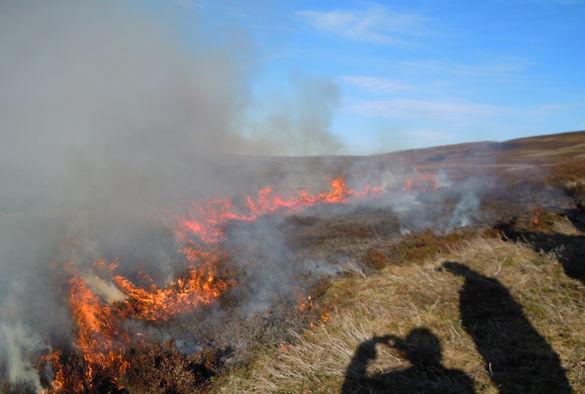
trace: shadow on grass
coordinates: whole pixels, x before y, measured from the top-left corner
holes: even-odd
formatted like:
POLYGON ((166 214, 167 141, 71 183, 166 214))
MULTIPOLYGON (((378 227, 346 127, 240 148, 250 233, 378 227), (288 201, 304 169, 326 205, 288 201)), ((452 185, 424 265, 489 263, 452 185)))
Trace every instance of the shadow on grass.
POLYGON ((441 344, 437 337, 425 328, 418 328, 411 331, 405 339, 390 335, 376 336, 360 344, 346 370, 345 379, 342 389, 342 394, 355 393, 473 393, 473 380, 460 370, 445 368, 442 364, 441 344), (400 351, 411 364, 409 368, 394 370, 388 372, 368 375, 367 370, 369 364, 377 358, 377 345, 383 345, 394 347, 400 351))
POLYGON ((482 356, 491 379, 502 393, 568 393, 572 392, 558 356, 544 338, 534 328, 524 314, 521 306, 498 280, 484 276, 457 262, 444 262, 441 268, 449 272, 463 277, 465 281, 459 292, 460 298, 460 314, 463 327, 473 339, 477 350, 482 356))
POLYGON ((577 202, 575 208, 569 209, 565 211, 565 213, 569 219, 578 230, 585 233, 585 207, 581 203, 577 202))
MULTIPOLYGON (((562 265, 566 275, 585 284, 585 237, 576 235, 567 235, 556 233, 550 233, 534 232, 515 229, 513 224, 502 224, 497 227, 501 232, 505 238, 517 242, 525 243, 529 245, 538 252, 543 252, 548 253, 554 251, 562 265)), ((573 214, 569 211, 568 216, 575 226, 582 231, 585 229, 585 220, 579 215, 573 214)))

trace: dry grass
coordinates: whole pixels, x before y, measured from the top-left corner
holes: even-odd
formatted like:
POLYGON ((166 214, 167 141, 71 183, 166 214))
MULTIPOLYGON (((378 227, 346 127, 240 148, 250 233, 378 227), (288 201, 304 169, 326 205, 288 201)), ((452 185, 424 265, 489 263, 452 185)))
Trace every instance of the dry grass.
MULTIPOLYGON (((523 307, 525 316, 559 355, 573 389, 577 392, 585 392, 585 356, 581 353, 585 346, 585 290, 580 283, 565 276, 559 263, 551 256, 538 254, 525 246, 493 238, 477 237, 451 251, 419 264, 392 265, 367 278, 342 278, 334 282, 323 298, 331 313, 331 319, 327 324, 297 334, 295 343, 259 350, 254 362, 246 369, 236 371, 221 378, 214 390, 225 392, 339 392, 344 380, 345 371, 358 345, 375 335, 390 334, 404 337, 416 327, 427 327, 441 341, 444 367, 460 369, 473 379, 477 392, 498 392, 492 382, 483 360, 476 350, 474 343, 461 324, 458 292, 463 282, 461 278, 437 269, 446 260, 457 261, 486 276, 497 278, 523 307)), ((379 373, 410 366, 404 356, 391 347, 378 345, 378 356, 369 373, 379 373)))
POLYGON ((549 183, 567 191, 571 195, 578 201, 582 203, 585 202, 585 159, 573 159, 557 165, 552 168, 549 177, 549 183))
POLYGON ((389 263, 394 264, 408 264, 414 262, 419 262, 433 257, 438 254, 447 252, 475 236, 475 233, 471 231, 456 231, 443 235, 438 235, 430 230, 419 233, 415 233, 405 236, 400 242, 392 244, 388 249, 386 253, 389 263))
POLYGON ((575 236, 580 235, 580 233, 573 223, 565 216, 562 216, 557 218, 552 224, 551 229, 552 232, 555 233, 568 236, 575 236))

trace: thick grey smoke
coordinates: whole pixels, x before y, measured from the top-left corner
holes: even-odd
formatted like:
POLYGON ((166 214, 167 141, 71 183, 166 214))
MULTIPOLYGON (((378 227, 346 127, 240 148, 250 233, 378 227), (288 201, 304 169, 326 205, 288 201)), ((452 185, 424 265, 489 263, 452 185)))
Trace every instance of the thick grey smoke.
MULTIPOLYGON (((12 0, 0 2, 0 228, 0 372, 13 381, 27 380, 39 388, 39 380, 30 363, 37 351, 44 350, 48 338, 68 338, 72 328, 58 280, 51 272, 51 261, 71 260, 83 267, 100 257, 120 258, 121 268, 136 261, 153 266, 153 276, 161 281, 174 276, 172 262, 176 246, 156 215, 162 210, 202 196, 252 193, 260 179, 274 178, 297 187, 307 186, 310 179, 321 184, 326 176, 338 175, 344 158, 315 158, 293 163, 292 159, 234 157, 237 153, 303 155, 334 153, 343 147, 330 131, 332 117, 340 96, 334 83, 299 75, 290 79, 292 95, 286 95, 261 113, 268 114, 253 123, 246 119, 251 103, 247 86, 254 62, 250 42, 241 34, 224 33, 209 40, 205 34, 191 34, 188 40, 180 38, 176 30, 121 1, 12 0)), ((294 278, 302 278, 307 272, 331 275, 339 271, 331 262, 312 260, 291 266, 293 256, 279 230, 286 222, 266 219, 252 227, 233 229, 230 247, 246 249, 238 268, 247 276, 250 300, 242 306, 246 315, 268 308, 275 295, 295 295, 294 278)), ((411 194, 388 202, 384 205, 398 212, 400 219, 416 228, 427 224, 411 220, 409 214, 419 204, 411 194)), ((82 272, 88 284, 104 299, 118 300, 124 295, 89 272, 82 272)), ((377 175, 382 167, 365 163, 363 167, 343 173, 361 189, 370 176, 377 175)), ((401 183, 401 163, 389 169, 388 187, 401 183)), ((461 214, 476 208, 474 204, 462 203, 461 214)))
POLYGON ((280 147, 277 153, 287 155, 319 155, 336 153, 342 150, 343 144, 330 130, 333 113, 339 103, 339 91, 335 83, 327 80, 312 78, 300 75, 293 75, 290 80, 292 92, 292 97, 278 98, 269 105, 268 113, 264 119, 252 123, 250 135, 254 143, 252 148, 256 150, 261 149, 265 153, 274 152, 274 146, 280 147))
MULTIPOLYGON (((225 169, 225 156, 240 153, 317 153, 340 146, 327 130, 337 98, 335 86, 325 82, 301 80, 290 108, 282 107, 271 126, 283 125, 267 143, 252 130, 243 135, 245 110, 249 104, 248 79, 253 52, 245 35, 225 32, 208 40, 204 34, 192 34, 187 38, 146 12, 121 1, 8 0, 0 2, 0 204, 0 316, 11 323, 0 326, 1 365, 7 362, 10 378, 34 380, 24 358, 39 341, 23 341, 25 331, 29 338, 68 331, 67 313, 59 303, 49 276, 51 260, 67 258, 83 264, 108 250, 144 258, 138 247, 147 243, 152 228, 160 228, 155 213, 182 198, 194 198, 227 187, 233 191, 250 180, 225 169)), ((164 248, 151 248, 147 254, 162 253, 156 258, 164 262, 164 248)), ((262 129, 261 137, 272 135, 270 129, 262 129)))
POLYGON ((300 77, 293 80, 295 94, 285 101, 260 132, 250 129, 245 137, 241 131, 246 123, 242 114, 248 104, 247 77, 251 60, 250 44, 240 34, 214 38, 213 46, 200 37, 189 37, 189 44, 181 43, 177 33, 156 23, 143 13, 114 1, 27 1, 2 1, 0 16, 0 48, 3 60, 0 65, 0 116, 1 120, 0 178, 3 182, 2 202, 13 206, 34 205, 29 201, 43 193, 45 202, 70 203, 96 199, 115 201, 120 193, 130 194, 123 197, 158 197, 177 187, 182 176, 207 172, 195 165, 201 158, 240 152, 252 153, 293 154, 333 153, 340 145, 328 131, 330 119, 338 98, 336 86, 329 82, 300 77))
POLYGON ((197 163, 206 162, 201 158, 237 151, 244 142, 236 131, 240 112, 246 101, 245 79, 247 55, 241 42, 226 43, 225 47, 212 48, 196 40, 190 44, 190 51, 180 45, 176 37, 153 22, 143 14, 117 2, 37 1, 2 1, 0 16, 0 49, 3 60, 0 65, 0 116, 1 120, 0 171, 3 210, 33 209, 45 212, 47 206, 70 209, 83 206, 121 212, 149 208, 163 197, 176 192, 182 183, 175 181, 197 171, 197 163))
MULTIPOLYGON (((209 176, 210 157, 231 152, 245 143, 235 130, 246 99, 245 81, 247 52, 241 42, 226 42, 223 47, 211 47, 197 38, 190 43, 190 51, 181 46, 170 30, 163 29, 144 14, 115 1, 4 1, 0 5, 0 141, 0 275, 1 279, 0 298, 9 299, 7 293, 17 291, 23 293, 2 304, 2 315, 33 327, 53 331, 60 315, 46 275, 52 259, 63 258, 73 259, 92 258, 102 253, 104 245, 121 245, 139 238, 164 198, 188 191, 209 176), (30 289, 14 289, 15 282, 30 289)), ((15 349, 14 341, 19 336, 4 334, 5 341, 13 340, 5 349, 15 349)))

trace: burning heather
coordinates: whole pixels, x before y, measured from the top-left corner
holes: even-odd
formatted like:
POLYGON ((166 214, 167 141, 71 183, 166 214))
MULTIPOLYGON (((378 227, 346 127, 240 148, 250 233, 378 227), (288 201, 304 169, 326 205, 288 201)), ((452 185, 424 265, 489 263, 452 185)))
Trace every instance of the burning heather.
MULTIPOLYGON (((216 383, 232 372, 253 365, 258 349, 271 349, 285 355, 300 344, 302 332, 316 332, 337 323, 345 302, 329 303, 336 281, 367 281, 394 266, 404 268, 412 261, 424 261, 477 232, 496 233, 514 240, 540 240, 543 251, 559 253, 568 272, 578 276, 571 253, 579 256, 580 224, 575 218, 583 213, 583 177, 567 160, 582 160, 582 135, 501 143, 481 142, 367 156, 340 156, 349 150, 330 129, 341 95, 335 81, 299 74, 259 112, 252 85, 263 59, 252 46, 252 38, 238 26, 219 26, 202 16, 194 21, 183 16, 198 11, 193 2, 173 0, 171 8, 134 1, 10 0, 0 2, 0 304, 0 392, 57 393, 108 392, 191 392, 217 389, 216 383), (559 230, 568 249, 558 250, 539 233, 559 230)), ((346 77, 341 83, 372 86, 372 79, 346 77)), ((417 339, 393 332, 395 346, 417 339)), ((444 265, 456 274, 473 277, 454 263, 444 265)), ((316 13, 300 12, 299 19, 312 19, 316 13)), ((414 334, 430 337, 424 329, 414 334)), ((347 357, 354 349, 339 352, 347 357)))
MULTIPOLYGON (((201 372, 190 372, 204 383, 219 368, 243 361, 246 349, 254 344, 249 338, 259 342, 277 340, 281 348, 286 349, 287 333, 275 334, 258 326, 258 320, 270 321, 277 331, 287 327, 280 319, 291 319, 292 324, 314 328, 331 320, 329 307, 321 307, 318 298, 322 281, 361 267, 335 260, 342 257, 333 252, 324 261, 301 255, 300 261, 293 256, 299 248, 294 236, 282 246, 288 230, 281 225, 292 220, 302 222, 325 221, 332 215, 336 222, 342 222, 345 215, 375 209, 374 215, 391 216, 393 211, 400 228, 384 225, 385 237, 399 237, 405 231, 420 231, 430 226, 448 232, 466 211, 462 206, 475 210, 479 206, 467 203, 470 185, 457 186, 439 181, 431 172, 416 171, 394 184, 382 179, 377 185, 367 184, 358 189, 350 188, 343 177, 332 178, 327 190, 319 192, 301 189, 295 193, 279 194, 271 187, 261 188, 257 193, 237 198, 216 198, 191 202, 180 215, 167 209, 158 214, 174 244, 173 278, 160 279, 153 268, 167 263, 142 265, 138 263, 126 264, 122 256, 114 259, 98 258, 85 265, 79 257, 53 262, 50 274, 56 278, 57 290, 72 322, 70 340, 49 335, 43 339, 44 345, 31 354, 28 367, 36 372, 37 386, 47 393, 139 389, 130 372, 139 368, 137 354, 146 353, 162 342, 176 353, 172 358, 212 357, 214 366, 194 360, 201 372), (434 223, 411 220, 410 215, 430 218, 437 215, 434 223), (285 255, 284 264, 273 253, 285 255), (245 249, 256 243, 252 254, 245 249), (456 197, 452 202, 441 193, 456 197)), ((383 265, 386 258, 382 252, 370 248, 361 269, 383 265)), ((470 216, 463 225, 469 225, 477 216, 475 211, 470 216)), ((301 241, 310 245, 324 241, 301 241)))
MULTIPOLYGON (((239 279, 221 271, 230 251, 223 249, 222 244, 226 239, 226 228, 242 222, 253 222, 264 215, 282 215, 298 213, 307 208, 322 204, 348 204, 357 199, 383 195, 382 187, 368 185, 360 190, 349 189, 342 177, 331 180, 329 191, 313 194, 305 190, 293 196, 278 195, 269 187, 260 189, 255 197, 246 196, 238 208, 230 198, 193 202, 187 217, 175 217, 173 231, 185 268, 181 275, 160 286, 153 282, 147 272, 139 271, 133 274, 134 281, 117 273, 119 263, 97 259, 88 270, 71 261, 53 264, 53 268, 60 279, 74 325, 74 338, 67 354, 64 349, 56 349, 39 356, 35 363, 43 371, 51 371, 44 378, 48 383, 49 392, 73 391, 78 392, 104 388, 96 386, 96 381, 106 381, 113 387, 120 389, 124 387, 122 380, 131 363, 125 356, 127 349, 132 346, 139 348, 146 339, 140 331, 144 325, 156 325, 181 315, 216 303, 220 297, 238 285, 239 279), (67 357, 78 357, 82 360, 76 373, 64 373, 67 357), (143 325, 127 325, 127 321, 142 322, 143 325)), ((436 185, 426 173, 422 179, 405 179, 403 188, 421 187, 421 191, 429 191, 436 185)), ((312 296, 299 296, 297 308, 300 313, 308 312, 315 307, 312 296)), ((330 319, 327 310, 321 312, 319 320, 324 323, 330 319)))

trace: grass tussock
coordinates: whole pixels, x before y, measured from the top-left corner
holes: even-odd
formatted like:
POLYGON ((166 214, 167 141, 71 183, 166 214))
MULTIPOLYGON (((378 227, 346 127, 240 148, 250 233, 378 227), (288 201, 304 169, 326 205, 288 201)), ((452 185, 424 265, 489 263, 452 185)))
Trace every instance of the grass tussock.
POLYGON ((549 183, 563 189, 582 204, 585 203, 585 159, 581 158, 577 159, 573 159, 557 165, 552 168, 549 175, 549 183))
POLYGON ((469 231, 457 231, 449 233, 445 235, 438 235, 430 230, 419 233, 415 233, 405 236, 400 242, 392 244, 385 253, 389 264, 407 264, 418 261, 423 261, 439 254, 445 253, 466 241, 474 237, 476 233, 469 231))
MULTIPOLYGON (((585 292, 582 284, 567 277, 553 256, 538 254, 527 246, 494 238, 475 237, 418 264, 390 265, 370 277, 347 277, 336 280, 324 295, 323 301, 330 311, 330 320, 325 324, 296 334, 293 343, 259 349, 253 362, 247 367, 223 376, 214 388, 219 392, 340 392, 347 377, 346 370, 359 347, 373 339, 388 335, 398 338, 408 338, 410 333, 427 330, 440 342, 441 366, 446 371, 457 371, 472 379, 475 391, 491 393, 499 392, 494 383, 497 379, 498 357, 507 362, 515 356, 522 364, 522 358, 532 357, 531 349, 519 348, 518 354, 489 354, 495 365, 487 365, 467 327, 461 322, 460 297, 464 279, 439 268, 447 261, 455 261, 488 278, 495 278, 522 308, 523 316, 537 337, 541 337, 554 353, 560 355, 560 364, 566 371, 566 378, 575 392, 585 392, 585 359, 581 351, 585 346, 585 292)), ((408 357, 408 349, 378 343, 374 359, 367 366, 368 377, 403 376, 400 388, 402 392, 416 392, 423 385, 442 392, 457 391, 459 382, 447 379, 438 383, 429 374, 411 367, 412 356, 408 357), (394 375, 391 371, 406 371, 394 375)), ((519 389, 541 392, 547 391, 547 383, 542 376, 526 376, 519 389)), ((375 379, 363 380, 364 387, 354 385, 352 389, 375 389, 375 379)), ((520 327, 517 333, 511 332, 510 336, 526 336, 520 327)))

